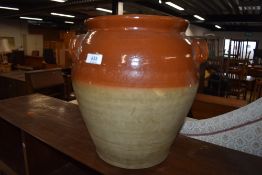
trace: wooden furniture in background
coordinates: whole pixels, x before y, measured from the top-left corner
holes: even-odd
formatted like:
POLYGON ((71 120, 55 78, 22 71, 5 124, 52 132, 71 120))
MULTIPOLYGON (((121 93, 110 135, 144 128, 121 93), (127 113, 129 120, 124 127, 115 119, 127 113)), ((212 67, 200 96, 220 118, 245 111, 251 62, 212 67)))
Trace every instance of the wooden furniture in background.
POLYGON ((246 99, 247 91, 247 83, 244 81, 247 75, 246 76, 245 70, 240 68, 235 68, 237 69, 228 70, 228 73, 227 71, 226 76, 229 81, 228 81, 229 83, 228 88, 227 97, 232 96, 236 96, 238 100, 240 98, 244 100, 246 99))
POLYGON ((73 89, 72 83, 71 72, 71 68, 64 68, 63 70, 62 68, 62 73, 64 81, 64 96, 66 101, 70 101, 75 99, 75 95, 73 89))
POLYGON ((64 81, 61 68, 53 68, 51 69, 44 69, 40 70, 30 71, 25 72, 25 81, 26 79, 28 93, 35 93, 37 92, 51 96, 63 99, 64 97, 64 81))
POLYGON ((41 175, 45 174, 56 175, 66 175, 66 171, 70 174, 78 175, 82 174, 131 175, 150 175, 197 174, 207 175, 211 174, 215 175, 226 174, 245 174, 260 175, 262 171, 261 163, 262 158, 236 151, 193 139, 184 136, 178 135, 171 149, 169 156, 165 161, 158 165, 150 168, 138 170, 131 170, 119 168, 109 165, 99 158, 95 151, 95 148, 78 109, 77 105, 72 104, 46 96, 37 94, 33 95, 25 96, 0 101, 0 129, 4 128, 4 132, 14 136, 10 137, 4 134, 0 134, 1 140, 5 143, 0 145, 0 156, 1 160, 20 175, 41 175))
POLYGON ((70 67, 72 66, 72 62, 71 57, 68 50, 65 46, 64 42, 62 41, 45 41, 44 44, 44 48, 47 49, 52 49, 54 52, 56 60, 56 64, 59 66, 64 67, 70 67))
POLYGON ((69 101, 75 99, 73 93, 71 78, 71 74, 66 72, 71 71, 71 69, 54 68, 45 69, 28 71, 17 70, 6 73, 0 73, 0 99, 2 99, 24 95, 38 92, 44 94, 55 97, 60 99, 69 101))
POLYGON ((258 78, 262 78, 262 65, 249 65, 247 70, 247 74, 253 77, 258 78))
POLYGON ((211 95, 221 96, 225 96, 228 82, 227 81, 225 78, 224 73, 226 69, 226 68, 224 65, 224 59, 221 55, 220 57, 218 57, 210 59, 207 60, 206 69, 206 71, 210 74, 208 75, 210 76, 206 77, 207 85, 204 89, 204 91, 200 93, 205 93, 211 95))
POLYGON ((254 64, 261 65, 262 65, 262 49, 254 49, 254 64))
POLYGON ((255 85, 253 90, 251 94, 251 98, 250 101, 254 101, 259 98, 262 97, 262 79, 256 79, 255 85))
POLYGON ((25 56, 25 61, 24 65, 30 67, 32 67, 34 70, 39 69, 43 69, 44 67, 44 59, 43 57, 35 56, 25 56))
POLYGON ((24 71, 10 71, 12 72, 4 73, 0 73, 0 99, 2 99, 19 96, 27 94, 27 88, 24 73, 26 72, 24 71))
POLYGON ((62 41, 44 41, 44 49, 52 49, 54 52, 56 60, 56 64, 62 66, 64 66, 64 58, 65 60, 63 52, 64 48, 64 45, 62 41))
POLYGON ((0 73, 5 72, 9 72, 13 69, 11 69, 11 64, 9 63, 5 64, 1 64, 0 62, 0 73))
POLYGON ((41 56, 39 54, 39 50, 33 50, 31 55, 34 56, 41 56))
POLYGON ((17 64, 15 64, 15 68, 17 69, 32 70, 46 69, 51 68, 56 68, 60 66, 56 64, 50 64, 46 63, 44 58, 43 57, 35 56, 24 56, 23 60, 24 58, 22 65, 21 63, 17 64))
POLYGON ((190 117, 197 119, 202 119, 209 118, 223 114, 231 111, 246 105, 248 103, 244 100, 240 100, 236 99, 228 98, 221 97, 208 95, 202 94, 197 94, 195 99, 191 108, 191 116, 190 117))

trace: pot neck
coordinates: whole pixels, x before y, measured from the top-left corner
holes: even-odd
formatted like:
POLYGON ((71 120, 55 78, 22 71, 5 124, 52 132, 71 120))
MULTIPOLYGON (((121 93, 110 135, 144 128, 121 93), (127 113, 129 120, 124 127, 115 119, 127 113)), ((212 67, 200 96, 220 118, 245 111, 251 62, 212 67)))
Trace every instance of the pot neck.
POLYGON ((109 29, 132 30, 148 29, 152 30, 163 31, 172 31, 185 32, 188 26, 188 21, 184 19, 176 17, 165 16, 143 15, 115 15, 113 16, 105 16, 97 17, 86 20, 86 24, 89 30, 109 29))

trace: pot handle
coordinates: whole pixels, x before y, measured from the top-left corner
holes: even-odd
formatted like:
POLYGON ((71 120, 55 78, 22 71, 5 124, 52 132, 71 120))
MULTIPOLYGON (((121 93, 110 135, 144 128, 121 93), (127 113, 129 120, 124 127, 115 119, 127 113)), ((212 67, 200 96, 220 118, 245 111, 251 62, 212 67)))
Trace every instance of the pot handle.
POLYGON ((71 57, 72 63, 75 63, 77 60, 77 49, 79 48, 76 48, 76 43, 78 38, 77 34, 75 37, 71 38, 69 45, 69 53, 71 57))
POLYGON ((197 64, 200 64, 206 61, 208 57, 209 52, 208 49, 207 41, 203 39, 193 39, 192 42, 193 54, 193 58, 197 64))

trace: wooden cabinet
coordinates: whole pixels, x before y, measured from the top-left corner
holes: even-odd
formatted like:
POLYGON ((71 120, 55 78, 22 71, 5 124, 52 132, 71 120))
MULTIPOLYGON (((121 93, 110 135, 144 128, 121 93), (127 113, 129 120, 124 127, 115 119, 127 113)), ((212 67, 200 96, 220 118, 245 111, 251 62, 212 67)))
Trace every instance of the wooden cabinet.
POLYGON ((24 77, 24 72, 22 71, 17 71, 19 72, 14 72, 4 73, 0 74, 0 99, 3 99, 12 97, 21 96, 27 94, 27 90, 26 83, 24 77))
POLYGON ((9 175, 7 169, 12 172, 12 175, 84 175, 88 174, 93 175, 99 174, 89 169, 84 167, 80 164, 44 143, 29 134, 0 118, 0 139, 4 142, 1 142, 0 147, 0 175, 2 171, 3 173, 9 175), (1 165, 6 168, 1 168, 1 165))
MULTIPOLYGON (((25 175, 25 169, 24 165, 23 152, 21 134, 20 130, 14 126, 5 121, 0 118, 0 139, 1 137, 0 146, 0 160, 11 167, 12 171, 13 171, 20 175, 25 175)), ((1 165, 0 167, 0 175, 1 173, 1 165)))
POLYGON ((44 41, 44 48, 47 49, 52 49, 54 51, 56 59, 56 64, 63 67, 71 67, 72 65, 71 55, 69 53, 68 49, 66 47, 64 42, 62 41, 44 41))

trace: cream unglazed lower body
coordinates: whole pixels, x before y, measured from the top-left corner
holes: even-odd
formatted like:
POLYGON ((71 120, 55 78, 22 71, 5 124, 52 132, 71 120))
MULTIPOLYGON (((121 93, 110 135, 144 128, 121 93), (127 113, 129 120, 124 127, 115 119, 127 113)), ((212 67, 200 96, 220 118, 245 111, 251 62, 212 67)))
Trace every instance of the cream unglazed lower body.
POLYGON ((95 144, 98 155, 109 164, 124 168, 134 169, 145 168, 158 164, 166 158, 169 152, 170 147, 188 112, 191 106, 197 90, 197 84, 189 87, 161 88, 142 88, 120 87, 97 85, 91 85, 87 83, 77 82, 73 83, 74 88, 81 112, 90 134, 95 144))

